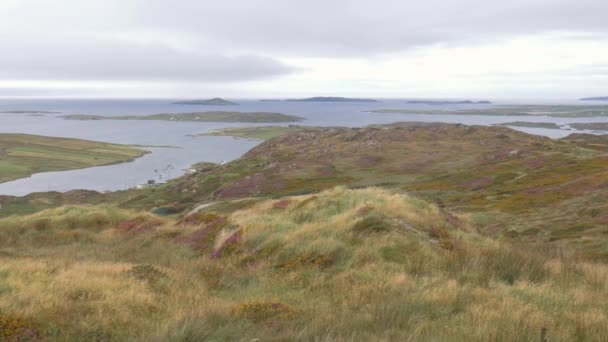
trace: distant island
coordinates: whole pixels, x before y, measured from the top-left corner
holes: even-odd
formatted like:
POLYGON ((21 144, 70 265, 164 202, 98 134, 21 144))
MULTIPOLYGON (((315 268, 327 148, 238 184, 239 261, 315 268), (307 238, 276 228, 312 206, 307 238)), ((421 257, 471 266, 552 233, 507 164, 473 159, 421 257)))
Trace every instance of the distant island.
POLYGON ((411 101, 407 101, 407 103, 412 104, 417 104, 438 105, 444 105, 463 104, 493 104, 489 101, 477 101, 477 102, 469 100, 459 101, 447 101, 427 100, 409 100, 411 101))
POLYGON ((232 122, 255 123, 284 123, 301 121, 305 118, 299 116, 268 112, 238 112, 216 111, 210 111, 208 112, 178 113, 166 113, 150 115, 136 116, 113 116, 85 115, 79 114, 62 116, 62 118, 70 120, 155 120, 170 121, 193 122, 232 122))
POLYGON ((380 101, 374 99, 356 98, 334 97, 310 97, 312 98, 296 99, 288 99, 284 101, 301 102, 378 102, 380 101))
POLYGON ((0 111, 0 114, 60 114, 61 112, 54 111, 34 110, 6 110, 4 111, 0 111))
POLYGON ((569 105, 508 105, 506 106, 500 106, 484 108, 434 108, 418 109, 412 108, 388 109, 379 109, 367 111, 373 113, 399 114, 436 115, 472 115, 495 116, 535 116, 558 117, 604 117, 608 116, 608 106, 598 105, 588 105, 584 106, 580 105, 575 106, 569 105))
POLYGON ((605 96, 601 97, 593 97, 581 98, 580 101, 608 101, 608 96, 605 96))
POLYGON ((608 131, 608 122, 598 122, 592 123, 594 122, 590 123, 575 123, 569 124, 569 126, 578 130, 585 130, 604 131, 608 131))
POLYGON ((181 105, 238 105, 238 103, 233 102, 225 100, 221 98, 212 98, 214 99, 202 100, 191 100, 177 101, 172 103, 172 104, 181 105))
POLYGON ((532 128, 536 128, 557 129, 561 129, 561 126, 555 123, 547 122, 535 122, 519 121, 515 121, 513 122, 508 122, 504 123, 494 124, 496 126, 519 127, 532 128))

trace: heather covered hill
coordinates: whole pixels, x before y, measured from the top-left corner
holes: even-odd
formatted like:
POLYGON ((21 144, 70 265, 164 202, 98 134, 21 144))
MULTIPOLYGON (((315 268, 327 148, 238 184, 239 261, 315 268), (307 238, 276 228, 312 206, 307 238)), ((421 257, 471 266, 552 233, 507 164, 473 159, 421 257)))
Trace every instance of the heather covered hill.
MULTIPOLYGON (((570 245, 584 255, 595 258, 608 258, 608 242, 603 233, 603 228, 608 220, 608 176, 608 143, 603 143, 606 138, 590 135, 574 135, 559 141, 524 133, 504 127, 489 127, 434 123, 403 123, 391 125, 356 129, 346 128, 311 128, 299 127, 291 132, 265 141, 239 159, 223 165, 200 164, 195 173, 173 180, 164 185, 142 190, 133 190, 101 195, 86 194, 78 203, 111 203, 127 208, 143 209, 166 214, 184 213, 204 203, 224 202, 236 199, 250 199, 230 206, 234 207, 265 198, 314 193, 340 185, 356 188, 376 186, 414 194, 453 211, 472 214, 479 229, 485 234, 521 241, 543 241, 553 245, 570 245)), ((74 202, 59 195, 36 194, 23 198, 1 198, 0 215, 29 212, 74 202)))
POLYGON ((503 127, 489 127, 446 124, 405 123, 373 128, 354 129, 342 128, 311 129, 280 136, 266 141, 239 159, 225 165, 211 166, 147 192, 134 193, 122 202, 129 207, 158 207, 187 208, 199 203, 253 197, 268 197, 312 193, 338 185, 353 187, 380 186, 411 192, 453 210, 476 213, 481 223, 489 216, 492 222, 484 226, 488 233, 509 236, 513 238, 573 243, 587 254, 598 256, 608 256, 607 242, 601 233, 607 214, 603 205, 608 194, 608 161, 603 150, 580 139, 554 140, 524 133, 503 127))

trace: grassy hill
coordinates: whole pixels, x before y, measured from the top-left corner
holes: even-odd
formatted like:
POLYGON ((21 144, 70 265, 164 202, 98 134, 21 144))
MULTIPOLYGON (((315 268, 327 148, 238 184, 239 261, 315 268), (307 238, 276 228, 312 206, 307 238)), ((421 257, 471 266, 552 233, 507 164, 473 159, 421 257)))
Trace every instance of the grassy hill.
POLYGON ((74 139, 46 137, 22 134, 11 134, 1 133, 0 138, 0 183, 29 176, 35 173, 53 171, 69 170, 129 161, 139 157, 146 153, 145 151, 127 146, 98 142, 74 139))
POLYGON ((228 164, 207 167, 194 174, 177 179, 161 187, 142 192, 119 193, 110 195, 111 200, 133 208, 167 208, 180 211, 201 203, 252 197, 271 197, 312 193, 340 185, 355 187, 380 186, 414 194, 452 210, 475 214, 486 232, 520 240, 544 241, 553 244, 570 244, 589 256, 608 257, 608 245, 602 231, 608 214, 605 207, 608 186, 606 144, 597 143, 604 137, 582 135, 575 139, 554 140, 524 133, 503 127, 491 127, 412 123, 373 128, 357 129, 335 128, 319 129, 311 128, 265 141, 239 159, 228 164))
POLYGON ((0 262, 0 338, 76 341, 89 340, 133 341, 268 340, 353 340, 478 341, 535 340, 545 328, 551 341, 600 340, 608 334, 607 303, 600 299, 608 295, 607 266, 578 260, 562 250, 524 243, 515 245, 478 234, 469 215, 456 214, 414 197, 377 188, 354 190, 339 187, 316 194, 253 202, 236 211, 221 204, 187 216, 165 218, 108 206, 61 207, 31 215, 1 219, 0 262))
POLYGON ((271 137, 239 159, 223 165, 200 163, 196 172, 158 187, 103 194, 81 191, 0 198, 0 340, 109 340, 113 341, 288 340, 535 341, 544 330, 551 341, 597 341, 608 335, 608 305, 603 299, 608 293, 608 241, 605 233, 608 214, 608 137, 578 134, 557 141, 504 128, 431 123, 406 123, 358 129, 322 128, 243 129, 233 133, 271 137))

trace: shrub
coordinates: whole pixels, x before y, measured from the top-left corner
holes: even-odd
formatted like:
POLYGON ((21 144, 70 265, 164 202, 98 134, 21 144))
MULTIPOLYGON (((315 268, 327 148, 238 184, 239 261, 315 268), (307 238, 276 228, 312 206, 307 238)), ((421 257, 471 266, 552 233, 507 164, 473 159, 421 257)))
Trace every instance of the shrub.
POLYGON ((38 333, 33 322, 22 318, 6 314, 0 313, 0 341, 23 341, 34 340, 38 338, 38 333))
POLYGON ((166 277, 165 273, 157 268, 151 265, 146 264, 144 265, 136 265, 131 268, 127 273, 131 276, 137 279, 142 281, 155 282, 161 279, 166 277))

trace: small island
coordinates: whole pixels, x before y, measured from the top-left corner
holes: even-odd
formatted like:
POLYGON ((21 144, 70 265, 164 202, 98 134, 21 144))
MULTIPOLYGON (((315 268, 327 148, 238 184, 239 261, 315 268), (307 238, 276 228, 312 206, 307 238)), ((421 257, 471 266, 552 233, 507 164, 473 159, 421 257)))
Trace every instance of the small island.
POLYGON ((36 110, 3 110, 5 111, 0 111, 0 114, 60 114, 61 112, 54 111, 36 110))
POLYGON ((407 103, 412 104, 416 104, 437 105, 451 105, 472 104, 492 104, 492 102, 488 101, 477 101, 477 102, 469 100, 459 101, 452 101, 430 100, 409 100, 411 101, 407 101, 407 103))
POLYGON ((575 123, 569 124, 569 126, 575 129, 580 130, 585 130, 604 131, 608 131, 608 122, 597 122, 593 123, 575 123))
POLYGON ((59 138, 22 134, 16 134, 0 133, 0 183, 30 176, 35 173, 55 171, 61 171, 113 164, 131 161, 144 155, 147 151, 129 146, 77 139, 59 138))
POLYGON ((603 96, 601 97, 590 97, 578 99, 581 101, 608 101, 608 96, 603 96))
POLYGON ((513 122, 509 122, 497 124, 493 124, 496 126, 519 127, 532 128, 560 129, 561 129, 561 126, 555 123, 545 122, 532 122, 520 121, 517 121, 513 122))
POLYGON ((62 116, 62 118, 70 120, 156 120, 182 122, 232 122, 255 123, 280 123, 297 122, 305 119, 299 116, 268 112, 238 112, 216 111, 210 111, 208 112, 178 113, 167 113, 150 115, 136 116, 113 116, 85 115, 79 114, 62 116))
POLYGON ((225 100, 221 98, 211 98, 213 99, 203 100, 191 100, 177 101, 172 103, 172 104, 179 105, 208 105, 210 106, 215 105, 219 106, 232 105, 238 105, 238 103, 233 102, 225 100))
POLYGON ((284 101, 297 102, 378 102, 380 101, 374 99, 358 98, 335 97, 310 97, 312 98, 296 99, 288 99, 284 101))
POLYGON ((255 140, 267 140, 290 133, 314 130, 330 129, 327 127, 322 128, 315 126, 304 126, 290 125, 288 126, 268 126, 246 127, 232 127, 215 130, 211 132, 199 134, 199 136, 229 136, 239 138, 255 140))
POLYGON ((581 106, 565 105, 505 105, 485 108, 466 108, 426 109, 403 108, 401 109, 379 109, 367 111, 373 113, 398 114, 431 115, 468 115, 491 116, 535 116, 558 117, 603 117, 608 116, 608 106, 596 105, 581 106))

